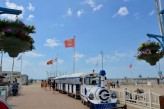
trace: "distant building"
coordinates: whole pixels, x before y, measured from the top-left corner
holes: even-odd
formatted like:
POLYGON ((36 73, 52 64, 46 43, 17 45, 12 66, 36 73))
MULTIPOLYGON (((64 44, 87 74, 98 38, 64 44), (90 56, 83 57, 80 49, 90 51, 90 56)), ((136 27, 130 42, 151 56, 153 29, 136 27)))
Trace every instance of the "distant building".
POLYGON ((28 82, 28 75, 24 74, 21 74, 21 72, 15 71, 11 72, 13 71, 2 71, 0 68, 0 74, 5 77, 3 80, 3 82, 9 82, 10 80, 11 83, 16 80, 19 84, 24 85, 28 82))
POLYGON ((22 74, 21 77, 21 83, 22 85, 26 85, 28 81, 28 76, 26 74, 22 74))

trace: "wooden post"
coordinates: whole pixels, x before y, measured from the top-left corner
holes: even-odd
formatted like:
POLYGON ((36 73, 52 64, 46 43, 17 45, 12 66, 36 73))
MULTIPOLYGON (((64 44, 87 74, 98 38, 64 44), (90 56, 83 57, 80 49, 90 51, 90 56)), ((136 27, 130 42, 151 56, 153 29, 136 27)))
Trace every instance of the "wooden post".
POLYGON ((164 107, 164 96, 159 96, 160 105, 160 109, 163 109, 164 107))

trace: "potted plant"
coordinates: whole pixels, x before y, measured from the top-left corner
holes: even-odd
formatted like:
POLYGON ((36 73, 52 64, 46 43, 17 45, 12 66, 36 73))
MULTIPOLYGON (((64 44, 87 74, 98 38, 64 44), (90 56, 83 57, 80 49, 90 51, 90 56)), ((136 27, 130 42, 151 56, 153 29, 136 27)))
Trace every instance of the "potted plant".
POLYGON ((161 44, 156 42, 152 42, 150 41, 148 42, 143 43, 138 47, 137 51, 138 49, 138 52, 137 59, 141 60, 145 60, 147 62, 151 65, 156 65, 156 61, 157 63, 164 55, 163 49, 162 51, 161 48, 161 44))
POLYGON ((8 52, 9 56, 12 57, 17 57, 19 53, 33 50, 34 48, 34 41, 32 37, 30 35, 31 33, 35 33, 35 27, 30 25, 26 25, 22 22, 20 20, 12 21, 4 20, 0 20, 0 50, 1 48, 4 52, 8 52))

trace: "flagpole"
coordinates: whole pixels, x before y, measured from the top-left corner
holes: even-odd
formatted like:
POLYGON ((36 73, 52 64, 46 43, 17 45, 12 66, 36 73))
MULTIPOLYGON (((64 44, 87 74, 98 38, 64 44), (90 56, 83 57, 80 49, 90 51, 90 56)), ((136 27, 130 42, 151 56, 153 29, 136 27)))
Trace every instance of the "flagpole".
POLYGON ((20 71, 22 74, 22 58, 23 58, 21 54, 21 67, 20 71))
POLYGON ((12 69, 11 75, 10 80, 11 78, 11 82, 12 84, 12 80, 14 79, 12 79, 14 67, 14 59, 13 57, 12 69))
POLYGON ((1 63, 0 68, 1 66, 0 71, 2 71, 2 64, 3 54, 3 50, 1 48, 1 63))
POLYGON ((131 70, 131 82, 132 80, 132 76, 133 78, 132 73, 132 62, 129 66, 129 67, 131 70))
MULTIPOLYGON (((74 47, 74 52, 73 65, 73 75, 75 72, 75 45, 74 47)), ((74 43, 75 41, 75 37, 77 36, 74 36, 74 43)))
MULTIPOLYGON (((52 63, 52 73, 50 73, 50 77, 53 76, 51 74, 53 74, 53 61, 52 63)), ((52 58, 52 60, 53 60, 53 59, 52 58)))
POLYGON ((56 75, 54 76, 57 76, 57 71, 58 59, 58 55, 57 53, 56 62, 56 75))
POLYGON ((57 76, 57 62, 56 65, 56 72, 55 76, 57 76))
POLYGON ((131 82, 133 80, 132 77, 132 67, 131 70, 131 82))
POLYGON ((103 69, 103 52, 101 50, 100 54, 101 52, 102 60, 102 71, 103 69))

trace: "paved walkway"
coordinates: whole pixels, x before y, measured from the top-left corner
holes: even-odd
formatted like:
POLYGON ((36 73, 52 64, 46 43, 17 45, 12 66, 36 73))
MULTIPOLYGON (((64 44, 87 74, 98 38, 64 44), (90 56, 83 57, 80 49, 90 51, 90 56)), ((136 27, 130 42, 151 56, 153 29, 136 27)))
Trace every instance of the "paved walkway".
MULTIPOLYGON (((66 95, 67 94, 62 94, 58 92, 55 92, 55 94, 51 91, 46 91, 43 89, 41 89, 39 84, 37 83, 32 84, 34 85, 22 86, 19 96, 12 96, 8 98, 8 103, 11 105, 12 109, 89 109, 89 108, 81 103, 80 100, 75 99, 66 95)), ((134 108, 128 107, 128 109, 136 109, 134 108)))

